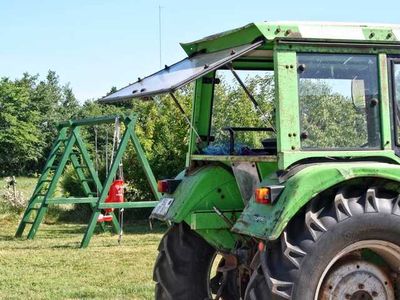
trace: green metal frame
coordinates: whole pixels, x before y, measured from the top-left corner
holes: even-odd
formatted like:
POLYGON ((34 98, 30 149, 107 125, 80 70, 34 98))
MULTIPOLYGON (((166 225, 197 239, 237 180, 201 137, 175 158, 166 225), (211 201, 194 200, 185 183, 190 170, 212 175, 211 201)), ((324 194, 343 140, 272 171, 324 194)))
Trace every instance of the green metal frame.
MULTIPOLYGON (((92 207, 92 215, 81 243, 81 247, 88 247, 102 209, 109 208, 135 208, 154 207, 158 202, 160 195, 157 190, 157 183, 134 129, 137 118, 134 114, 127 116, 111 116, 69 121, 59 124, 59 132, 34 191, 16 232, 15 237, 21 237, 27 225, 32 225, 26 238, 33 239, 48 209, 49 205, 86 203, 92 207), (138 201, 118 203, 105 203, 110 188, 129 142, 131 140, 140 164, 144 170, 151 189, 157 201, 138 201), (81 126, 90 126, 115 122, 117 117, 124 124, 125 130, 123 134, 110 169, 109 174, 104 183, 101 183, 85 144, 80 135, 81 126), (85 197, 54 197, 54 192, 68 162, 73 166, 84 190, 85 197), (96 191, 92 191, 88 183, 90 181, 94 183, 96 191), (88 170, 89 178, 85 175, 84 169, 88 170)), ((112 225, 115 232, 119 232, 120 225, 113 212, 112 225)))

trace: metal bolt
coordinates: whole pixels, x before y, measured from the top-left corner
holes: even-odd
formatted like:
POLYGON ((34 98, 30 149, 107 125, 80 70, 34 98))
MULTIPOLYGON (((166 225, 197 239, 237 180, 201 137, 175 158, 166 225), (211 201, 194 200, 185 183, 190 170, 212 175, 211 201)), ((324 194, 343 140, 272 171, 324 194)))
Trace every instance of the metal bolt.
POLYGON ((293 31, 289 29, 285 31, 285 36, 287 36, 291 34, 292 32, 293 31))
POLYGON ((292 135, 293 134, 289 133, 288 136, 291 137, 292 135))
POLYGON ((391 39, 393 35, 392 33, 388 33, 386 37, 387 39, 391 39))
POLYGON ((364 289, 364 284, 359 284, 358 287, 360 289, 364 289))
POLYGON ((230 54, 232 55, 236 54, 236 51, 234 50, 232 50, 230 54))
POLYGON ((291 149, 294 150, 295 150, 295 146, 292 146, 291 149))
POLYGON ((210 66, 207 64, 206 64, 204 65, 204 69, 206 69, 210 66))
POLYGON ((304 64, 300 64, 298 67, 298 71, 300 72, 304 72, 306 68, 306 65, 304 64))
POLYGON ((372 291, 372 295, 373 297, 377 297, 378 295, 379 294, 375 291, 372 291))
POLYGON ((369 36, 369 38, 373 38, 375 35, 374 31, 373 33, 372 31, 369 36))
POLYGON ((346 294, 345 297, 346 299, 350 299, 351 297, 351 295, 350 294, 346 294))
POLYGON ((275 31, 275 34, 279 34, 281 31, 280 27, 279 29, 278 27, 275 31))

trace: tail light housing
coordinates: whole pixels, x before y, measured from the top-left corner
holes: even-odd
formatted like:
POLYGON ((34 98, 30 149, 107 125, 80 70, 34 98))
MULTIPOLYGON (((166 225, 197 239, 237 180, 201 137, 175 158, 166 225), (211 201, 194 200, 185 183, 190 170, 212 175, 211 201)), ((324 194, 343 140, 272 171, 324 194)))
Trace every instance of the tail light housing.
POLYGON ((270 192, 270 188, 266 187, 260 187, 262 188, 257 188, 255 192, 255 201, 260 204, 271 204, 270 192))
POLYGON ((157 186, 158 192, 162 193, 173 194, 176 189, 181 181, 182 180, 172 179, 163 179, 165 180, 160 180, 157 182, 157 186))
POLYGON ((272 204, 276 201, 279 196, 284 188, 284 186, 280 185, 271 185, 273 186, 261 187, 257 188, 255 191, 255 202, 261 204, 267 205, 272 204))

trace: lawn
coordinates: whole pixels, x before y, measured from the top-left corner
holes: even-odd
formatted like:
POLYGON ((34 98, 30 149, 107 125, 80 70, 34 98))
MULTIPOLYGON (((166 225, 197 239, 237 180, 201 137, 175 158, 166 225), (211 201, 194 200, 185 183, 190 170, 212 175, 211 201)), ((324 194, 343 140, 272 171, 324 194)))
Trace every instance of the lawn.
POLYGON ((104 299, 153 299, 154 285, 152 281, 152 269, 157 253, 157 246, 165 228, 158 225, 152 232, 146 223, 142 222, 128 226, 121 245, 117 244, 117 236, 105 232, 94 236, 89 247, 85 249, 78 248, 85 226, 76 224, 60 225, 42 225, 34 241, 13 238, 17 223, 11 223, 0 223, 1 228, 0 239, 0 299, 104 299))
MULTIPOLYGON (((166 227, 158 223, 152 231, 146 221, 131 223, 125 227, 125 233, 121 246, 117 242, 117 236, 107 232, 94 235, 88 249, 80 249, 79 245, 86 227, 82 224, 42 224, 34 241, 13 238, 19 219, 14 215, 0 213, 0 299, 154 299, 154 284, 152 280, 152 270, 156 257, 158 244, 166 227)), ((29 194, 34 186, 31 181, 20 178, 18 188, 29 194)))

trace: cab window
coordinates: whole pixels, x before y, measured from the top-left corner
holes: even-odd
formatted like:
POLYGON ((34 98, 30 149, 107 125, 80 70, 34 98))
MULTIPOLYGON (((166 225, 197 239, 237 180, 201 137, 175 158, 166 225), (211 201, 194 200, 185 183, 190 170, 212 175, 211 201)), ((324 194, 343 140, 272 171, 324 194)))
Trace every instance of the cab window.
POLYGON ((313 150, 320 149, 349 150, 356 149, 374 149, 379 148, 381 144, 380 131, 377 57, 373 55, 323 54, 309 54, 298 54, 299 87, 300 123, 301 131, 301 145, 303 149, 313 150))

